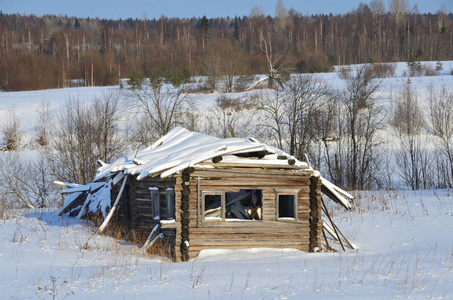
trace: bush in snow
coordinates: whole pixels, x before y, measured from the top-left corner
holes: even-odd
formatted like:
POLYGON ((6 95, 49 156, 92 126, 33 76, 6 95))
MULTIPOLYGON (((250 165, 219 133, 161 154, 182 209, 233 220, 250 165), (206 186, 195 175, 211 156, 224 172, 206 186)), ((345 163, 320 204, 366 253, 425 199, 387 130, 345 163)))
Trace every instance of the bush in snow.
POLYGON ((58 192, 53 185, 54 178, 51 174, 52 172, 49 163, 45 159, 43 155, 39 154, 35 156, 26 156, 20 152, 4 152, 0 154, 0 176, 2 179, 0 182, 0 193, 3 194, 8 201, 8 205, 12 208, 19 208, 23 207, 32 208, 54 207, 58 206, 60 197, 58 192))
POLYGON ((3 141, 5 145, 4 149, 9 151, 13 151, 18 149, 20 145, 20 142, 23 136, 23 130, 21 125, 19 121, 16 116, 15 109, 13 106, 9 111, 9 115, 6 120, 2 125, 1 130, 3 141))

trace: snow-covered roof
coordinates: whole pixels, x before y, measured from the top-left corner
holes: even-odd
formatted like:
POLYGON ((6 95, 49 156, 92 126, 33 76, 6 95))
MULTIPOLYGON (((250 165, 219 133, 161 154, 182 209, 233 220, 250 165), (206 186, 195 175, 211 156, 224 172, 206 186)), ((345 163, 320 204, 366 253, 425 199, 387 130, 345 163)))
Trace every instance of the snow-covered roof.
POLYGON ((288 161, 291 161, 291 165, 296 169, 312 170, 309 165, 296 159, 283 151, 259 142, 254 139, 231 138, 223 139, 191 131, 181 127, 177 127, 161 138, 152 145, 145 149, 136 153, 122 157, 111 164, 100 167, 95 177, 95 181, 108 177, 113 173, 123 172, 124 174, 137 175, 138 180, 151 176, 159 175, 163 178, 176 174, 182 170, 200 163, 211 160, 215 157, 224 157, 230 163, 235 163, 239 164, 243 163, 261 165, 272 165, 277 168, 284 165, 288 167, 288 161), (266 154, 259 159, 248 159, 234 156, 253 152, 261 152, 266 154))

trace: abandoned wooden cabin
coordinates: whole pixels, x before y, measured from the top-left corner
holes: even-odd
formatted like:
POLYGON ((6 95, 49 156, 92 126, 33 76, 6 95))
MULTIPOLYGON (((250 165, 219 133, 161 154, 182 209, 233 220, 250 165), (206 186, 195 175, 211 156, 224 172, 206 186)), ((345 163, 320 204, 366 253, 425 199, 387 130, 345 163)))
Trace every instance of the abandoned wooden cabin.
POLYGON ((350 195, 329 183, 307 163, 299 161, 280 150, 261 143, 253 139, 220 139, 177 127, 151 146, 130 156, 124 157, 109 165, 105 165, 100 168, 93 183, 85 186, 57 183, 67 188, 62 192, 68 194, 62 213, 78 217, 99 212, 105 217, 116 209, 114 222, 120 222, 126 229, 144 232, 149 238, 147 242, 160 238, 160 243, 165 245, 175 261, 186 261, 196 257, 202 249, 234 249, 264 247, 273 248, 294 248, 303 251, 318 251, 322 249, 321 236, 323 227, 321 191, 325 192, 335 201, 348 208, 350 195))

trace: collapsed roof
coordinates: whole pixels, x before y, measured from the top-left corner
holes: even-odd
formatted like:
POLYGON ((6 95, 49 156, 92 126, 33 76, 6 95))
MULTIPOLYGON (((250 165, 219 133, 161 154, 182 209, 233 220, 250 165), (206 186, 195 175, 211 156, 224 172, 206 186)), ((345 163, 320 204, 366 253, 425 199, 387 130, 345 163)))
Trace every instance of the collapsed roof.
POLYGON ((221 157, 226 161, 239 164, 249 162, 257 165, 262 164, 277 165, 288 165, 288 161, 291 161, 295 168, 306 169, 311 169, 308 164, 297 160, 283 151, 259 142, 252 138, 248 139, 234 138, 222 139, 199 133, 193 132, 181 127, 177 127, 147 148, 132 155, 125 156, 109 165, 105 165, 99 169, 94 181, 97 181, 108 176, 112 173, 123 172, 124 174, 137 175, 138 180, 142 179, 148 176, 154 176, 159 175, 163 178, 179 173, 179 171, 216 157, 221 157), (246 156, 252 153, 256 153, 256 155, 262 157, 258 160, 247 160, 237 156, 246 156))
MULTIPOLYGON (((318 176, 319 172, 313 170, 309 164, 298 160, 281 150, 259 142, 252 138, 248 139, 232 138, 222 139, 191 131, 181 127, 177 127, 145 149, 123 157, 110 164, 104 164, 98 170, 93 183, 83 185, 55 182, 58 186, 64 187, 63 194, 73 193, 65 202, 62 212, 79 217, 83 214, 92 212, 93 209, 101 212, 103 216, 109 211, 111 203, 110 199, 104 199, 109 193, 111 187, 120 181, 126 175, 137 176, 137 181, 150 176, 164 178, 174 175, 189 167, 218 158, 224 163, 228 163, 238 166, 252 166, 266 168, 286 168, 290 166, 292 170, 312 171, 318 176), (88 199, 82 202, 83 198, 97 199, 97 204, 88 203, 88 199), (78 197, 84 194, 90 197, 78 197)), ((322 177, 322 190, 327 196, 347 209, 352 208, 349 201, 354 198, 322 177)))

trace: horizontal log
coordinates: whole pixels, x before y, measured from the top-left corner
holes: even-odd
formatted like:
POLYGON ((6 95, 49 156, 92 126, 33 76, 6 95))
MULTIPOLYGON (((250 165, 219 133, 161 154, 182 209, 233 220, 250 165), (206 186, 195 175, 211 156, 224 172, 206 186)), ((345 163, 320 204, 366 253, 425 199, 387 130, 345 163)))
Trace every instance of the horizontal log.
POLYGON ((224 183, 219 182, 218 184, 212 184, 201 186, 200 189, 202 191, 227 191, 225 192, 233 191, 237 191, 241 189, 253 189, 260 190, 266 193, 275 193, 275 189, 286 189, 297 190, 303 186, 289 185, 270 185, 266 186, 266 185, 240 183, 240 184, 231 185, 224 183))
POLYGON ((234 186, 248 186, 246 185, 255 186, 264 186, 262 187, 271 186, 276 188, 276 189, 282 186, 290 186, 291 189, 299 189, 303 186, 307 186, 307 192, 309 189, 309 185, 304 182, 303 180, 287 178, 251 178, 239 178, 231 178, 209 179, 204 179, 200 181, 200 187, 202 190, 204 186, 209 186, 216 185, 223 186, 227 185, 234 186))
POLYGON ((203 235, 207 235, 212 234, 221 236, 226 235, 240 236, 244 235, 248 235, 257 237, 261 236, 265 237, 272 236, 299 236, 310 233, 310 229, 307 225, 302 229, 300 228, 296 230, 289 228, 285 230, 275 230, 271 228, 266 228, 261 231, 254 231, 249 228, 244 227, 242 228, 235 228, 230 230, 223 228, 205 228, 207 227, 190 228, 190 232, 191 236, 203 235))
MULTIPOLYGON (((250 163, 230 163, 221 161, 221 162, 215 164, 211 162, 205 162, 198 164, 201 166, 213 166, 216 168, 236 168, 234 169, 243 168, 263 169, 280 170, 285 169, 296 170, 300 170, 301 172, 305 171, 308 174, 312 174, 313 172, 312 170, 308 170, 307 171, 308 167, 304 167, 293 165, 279 165, 268 163, 270 164, 264 164, 260 163, 258 166, 258 164, 250 163)), ((196 172, 199 167, 195 168, 195 174, 196 172)))
MULTIPOLYGON (((219 173, 215 174, 202 174, 205 176, 199 176, 200 180, 200 183, 208 179, 213 180, 225 180, 229 179, 230 180, 239 178, 250 181, 265 180, 273 179, 277 182, 286 181, 295 181, 308 186, 310 185, 310 180, 308 177, 300 176, 289 176, 269 174, 270 175, 261 174, 258 176, 254 176, 254 174, 233 174, 227 173, 223 174, 219 173)), ((191 186, 196 186, 196 181, 191 182, 191 186)))
POLYGON ((231 228, 232 231, 234 227, 235 228, 241 228, 247 225, 249 227, 256 227, 259 229, 267 228, 271 229, 276 230, 287 228, 294 228, 298 227, 301 228, 305 225, 302 223, 295 223, 289 224, 284 222, 276 221, 258 221, 260 220, 252 221, 222 221, 206 220, 200 223, 200 227, 205 226, 212 227, 216 227, 231 228))
POLYGON ((152 211, 151 207, 148 207, 144 208, 139 208, 138 210, 138 214, 141 215, 152 215, 152 211))
MULTIPOLYGON (((232 218, 226 220, 232 220, 230 221, 224 221, 220 219, 206 219, 200 221, 204 223, 221 222, 232 222, 236 223, 245 222, 258 222, 262 221, 269 222, 276 221, 275 216, 275 210, 266 210, 262 212, 263 218, 263 220, 251 220, 237 219, 237 220, 232 218)), ((278 220, 278 222, 291 223, 308 220, 310 216, 309 212, 300 212, 302 213, 298 213, 298 220, 288 220, 284 219, 282 220, 278 220)), ((196 222, 197 220, 197 211, 194 209, 190 209, 189 212, 189 218, 192 222, 196 222)))
POLYGON ((248 240, 240 242, 236 239, 214 240, 203 240, 205 241, 194 240, 190 239, 190 247, 217 247, 234 246, 235 248, 246 247, 272 247, 287 248, 291 248, 304 245, 305 243, 297 241, 285 240, 248 240))
POLYGON ((211 169, 196 168, 196 171, 192 174, 192 178, 197 177, 242 177, 246 176, 251 177, 281 177, 295 177, 310 178, 312 174, 312 171, 285 170, 273 169, 251 168, 217 168, 211 169))
POLYGON ((221 240, 230 239, 238 243, 242 243, 243 241, 256 240, 287 240, 300 242, 301 241, 309 238, 310 233, 309 229, 303 232, 294 233, 296 232, 284 232, 280 233, 276 232, 258 233, 244 232, 237 232, 233 233, 229 232, 194 232, 191 229, 190 236, 191 241, 196 240, 221 240))

